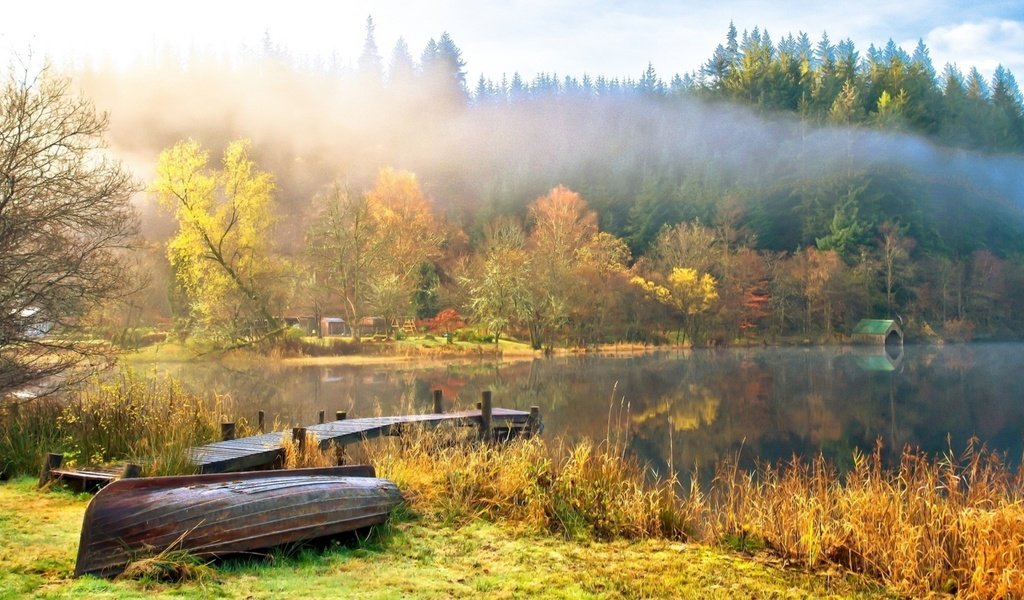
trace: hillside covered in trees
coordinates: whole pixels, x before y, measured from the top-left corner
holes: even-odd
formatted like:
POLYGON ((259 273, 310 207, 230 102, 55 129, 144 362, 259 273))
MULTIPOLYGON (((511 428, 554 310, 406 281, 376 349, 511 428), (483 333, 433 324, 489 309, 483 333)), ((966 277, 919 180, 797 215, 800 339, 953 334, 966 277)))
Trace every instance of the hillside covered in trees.
POLYGON ((528 338, 537 346, 683 338, 699 344, 795 337, 827 340, 865 317, 899 317, 914 336, 954 339, 1020 337, 1024 330, 1024 105, 1013 75, 1000 66, 988 81, 977 70, 933 65, 923 42, 910 53, 892 43, 859 51, 850 40, 814 42, 804 33, 774 39, 765 31, 728 29, 722 43, 699 71, 662 79, 651 64, 636 78, 541 74, 526 82, 517 72, 467 83, 463 53, 447 33, 431 41, 416 59, 402 39, 385 60, 369 20, 363 51, 356 64, 298 62, 270 39, 243 60, 166 59, 119 72, 83 69, 74 76, 88 95, 111 114, 110 143, 151 185, 141 207, 153 281, 148 297, 136 299, 128 323, 170 317, 181 331, 229 340, 283 315, 344 315, 351 323, 366 315, 435 317, 444 310, 496 334, 528 338))

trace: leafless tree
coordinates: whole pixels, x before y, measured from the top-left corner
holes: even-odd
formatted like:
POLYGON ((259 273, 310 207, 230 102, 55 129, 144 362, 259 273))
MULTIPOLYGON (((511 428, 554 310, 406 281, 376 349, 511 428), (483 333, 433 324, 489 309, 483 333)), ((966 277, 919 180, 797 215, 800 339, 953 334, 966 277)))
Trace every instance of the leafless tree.
POLYGON ((126 168, 106 154, 102 136, 107 126, 107 115, 98 113, 90 101, 74 92, 70 81, 45 66, 37 71, 11 66, 0 86, 0 395, 28 385, 54 381, 105 354, 105 348, 81 335, 82 318, 95 308, 117 300, 131 290, 133 281, 126 251, 136 237, 138 221, 129 199, 138 187, 126 168))

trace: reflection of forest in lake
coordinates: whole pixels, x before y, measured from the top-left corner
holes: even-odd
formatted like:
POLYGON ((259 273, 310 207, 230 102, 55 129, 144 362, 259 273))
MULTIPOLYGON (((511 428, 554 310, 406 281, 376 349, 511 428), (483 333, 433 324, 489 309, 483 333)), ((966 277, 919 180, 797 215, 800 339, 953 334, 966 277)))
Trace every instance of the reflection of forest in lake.
POLYGON ((880 348, 768 349, 707 350, 618 358, 593 356, 561 357, 507 364, 459 363, 436 365, 298 367, 268 366, 234 370, 221 365, 159 365, 197 389, 231 394, 236 415, 252 420, 259 408, 286 424, 313 424, 319 410, 346 410, 352 416, 429 411, 432 389, 443 389, 447 405, 473 406, 483 389, 492 389, 496 406, 526 409, 533 404, 541 406, 547 437, 604 439, 611 430, 628 428, 633 451, 661 473, 667 468, 670 446, 676 469, 709 468, 717 460, 740 452, 746 464, 755 459, 775 460, 821 452, 841 465, 850 463, 854 448, 869 451, 880 438, 888 455, 909 443, 932 453, 963 450, 971 435, 1004 452, 1015 462, 1021 459, 1024 413, 1017 379, 1024 370, 1024 344, 994 344, 907 348, 902 356, 884 356, 880 348))

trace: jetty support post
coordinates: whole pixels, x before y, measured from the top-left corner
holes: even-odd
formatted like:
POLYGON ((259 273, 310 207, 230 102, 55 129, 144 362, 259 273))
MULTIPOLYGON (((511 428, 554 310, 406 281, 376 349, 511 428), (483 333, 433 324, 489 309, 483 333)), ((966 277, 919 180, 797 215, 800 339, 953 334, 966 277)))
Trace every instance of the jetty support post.
POLYGON ((120 478, 123 479, 136 478, 141 477, 142 473, 142 468, 140 465, 132 463, 127 463, 121 473, 120 478))
MULTIPOLYGON (((334 445, 335 457, 335 461, 338 466, 342 466, 346 464, 347 458, 346 448, 345 444, 335 443, 334 445)), ((339 410, 335 412, 335 421, 344 421, 347 417, 347 411, 341 411, 339 410)))
POLYGON ((527 423, 527 436, 531 437, 539 433, 542 427, 542 425, 539 406, 533 405, 530 409, 530 414, 527 423))
POLYGON ((236 424, 233 422, 226 422, 221 424, 221 437, 222 441, 227 441, 234 440, 236 436, 236 424))
POLYGON ((294 427, 292 430, 292 437, 293 443, 295 443, 300 453, 305 451, 306 443, 306 428, 302 427, 294 427))
POLYGON ((265 433, 265 413, 263 410, 259 410, 257 416, 258 430, 260 434, 265 433))
POLYGON ((435 389, 433 392, 433 414, 443 414, 443 391, 439 389, 435 389))
POLYGON ((325 422, 325 412, 324 410, 320 410, 318 414, 318 423, 320 424, 324 424, 325 422))
POLYGON ((492 415, 493 411, 492 400, 492 392, 489 390, 484 390, 481 395, 480 410, 481 410, 480 433, 480 439, 484 441, 490 441, 492 436, 492 415))
POLYGON ((47 453, 40 476, 38 486, 42 487, 52 479, 51 471, 60 468, 64 457, 62 453, 47 453))

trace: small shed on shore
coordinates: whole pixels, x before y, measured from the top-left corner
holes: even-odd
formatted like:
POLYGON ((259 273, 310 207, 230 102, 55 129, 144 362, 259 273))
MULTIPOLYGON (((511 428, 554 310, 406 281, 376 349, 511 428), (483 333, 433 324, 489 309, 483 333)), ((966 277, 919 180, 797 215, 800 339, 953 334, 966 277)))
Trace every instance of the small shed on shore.
POLYGON ((346 336, 351 335, 351 330, 345 320, 339 317, 323 317, 320 321, 320 333, 324 337, 346 336))
POLYGON ((861 343, 883 345, 888 346, 892 345, 903 346, 903 332, 896 320, 886 319, 863 319, 853 328, 852 335, 854 341, 861 343))

